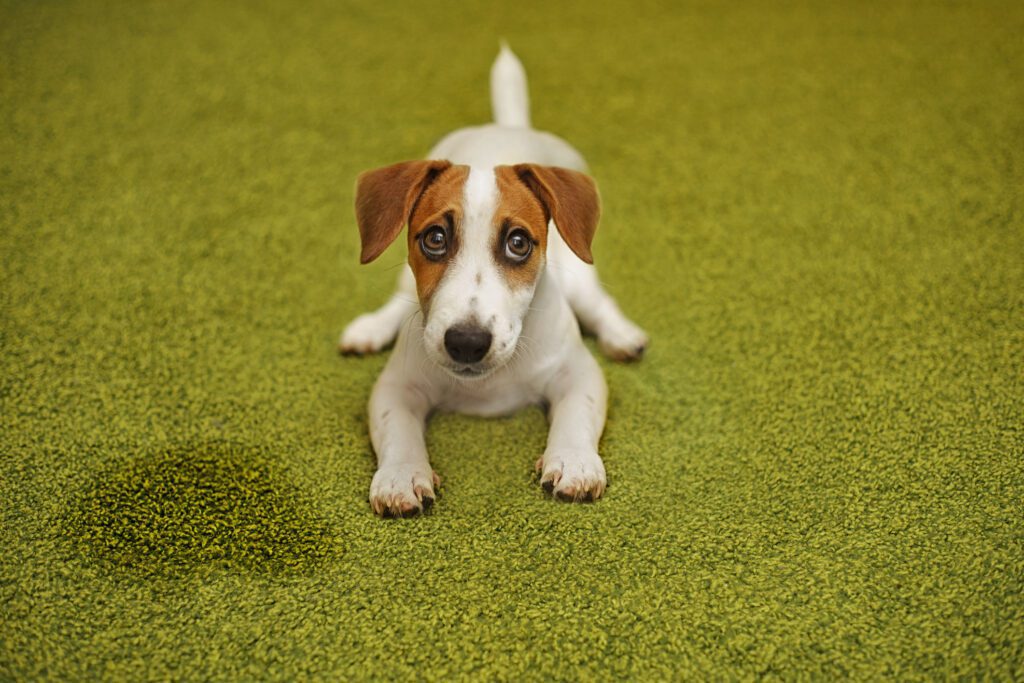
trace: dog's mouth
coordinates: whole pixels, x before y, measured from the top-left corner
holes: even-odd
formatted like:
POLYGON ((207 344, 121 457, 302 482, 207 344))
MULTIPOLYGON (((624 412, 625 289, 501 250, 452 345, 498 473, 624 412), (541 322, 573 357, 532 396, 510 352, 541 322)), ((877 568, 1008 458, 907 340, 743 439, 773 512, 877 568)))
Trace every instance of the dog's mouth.
POLYGON ((482 377, 490 373, 493 368, 487 366, 475 365, 457 365, 449 368, 452 373, 461 378, 469 379, 482 377))

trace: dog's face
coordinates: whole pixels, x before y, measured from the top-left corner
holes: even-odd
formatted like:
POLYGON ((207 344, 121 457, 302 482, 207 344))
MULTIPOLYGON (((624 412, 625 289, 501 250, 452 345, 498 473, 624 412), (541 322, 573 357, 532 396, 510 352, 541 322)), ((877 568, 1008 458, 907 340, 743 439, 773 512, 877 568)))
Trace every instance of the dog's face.
POLYGON ((484 377, 513 358, 520 341, 520 333, 545 264, 549 220, 553 220, 568 245, 582 259, 591 263, 590 244, 598 221, 599 201, 593 182, 583 174, 565 169, 527 164, 482 168, 452 165, 443 161, 411 161, 362 174, 357 187, 357 215, 363 243, 362 262, 376 258, 408 223, 409 262, 415 278, 424 321, 424 338, 427 356, 454 375, 465 379, 484 377))

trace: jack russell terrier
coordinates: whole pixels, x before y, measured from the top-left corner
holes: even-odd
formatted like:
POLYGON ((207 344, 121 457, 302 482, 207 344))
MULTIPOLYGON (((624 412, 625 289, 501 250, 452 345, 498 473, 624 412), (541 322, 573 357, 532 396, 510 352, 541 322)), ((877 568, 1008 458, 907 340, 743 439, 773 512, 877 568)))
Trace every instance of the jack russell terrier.
POLYGON ((580 501, 600 498, 606 486, 606 472, 597 448, 605 423, 607 388, 601 369, 582 342, 579 324, 596 335, 601 350, 613 360, 626 361, 641 357, 649 341, 644 331, 624 316, 611 296, 602 289, 592 263, 591 244, 599 219, 599 196, 581 155, 561 138, 530 128, 526 73, 516 56, 503 44, 490 75, 494 124, 456 130, 438 143, 425 160, 408 161, 360 174, 356 189, 356 215, 361 238, 361 263, 375 260, 408 224, 408 267, 403 269, 396 294, 379 310, 359 316, 343 331, 339 346, 343 353, 365 354, 379 351, 399 337, 369 400, 369 431, 379 464, 368 493, 373 511, 384 516, 408 516, 431 506, 439 479, 429 463, 424 434, 428 416, 437 409, 482 416, 504 415, 531 404, 546 405, 550 426, 546 449, 536 465, 543 488, 563 500, 580 501))

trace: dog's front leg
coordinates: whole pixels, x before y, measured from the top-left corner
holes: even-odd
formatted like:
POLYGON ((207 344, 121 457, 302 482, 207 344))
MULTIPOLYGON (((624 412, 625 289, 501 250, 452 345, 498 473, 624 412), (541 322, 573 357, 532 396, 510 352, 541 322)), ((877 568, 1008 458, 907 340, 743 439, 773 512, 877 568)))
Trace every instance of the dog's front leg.
POLYGON ((425 393, 414 384, 385 370, 375 386, 369 403, 369 423, 371 440, 377 457, 378 467, 371 484, 369 496, 371 506, 376 513, 385 516, 404 516, 420 512, 430 507, 435 497, 434 487, 439 485, 439 480, 429 464, 424 435, 426 419, 432 407, 425 393))
POLYGON ((603 463, 598 453, 598 444, 603 430, 606 412, 607 388, 602 372, 596 361, 581 345, 578 351, 572 355, 565 366, 552 377, 544 392, 550 405, 548 416, 550 424, 547 446, 536 467, 541 471, 541 485, 560 499, 574 501, 595 500, 601 496, 606 486, 606 475, 603 463))

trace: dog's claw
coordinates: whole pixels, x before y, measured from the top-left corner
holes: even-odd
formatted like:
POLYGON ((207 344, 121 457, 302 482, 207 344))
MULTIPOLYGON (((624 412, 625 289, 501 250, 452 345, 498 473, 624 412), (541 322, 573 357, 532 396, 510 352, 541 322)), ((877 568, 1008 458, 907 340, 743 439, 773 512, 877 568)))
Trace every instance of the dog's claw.
MULTIPOLYGON (((429 511, 435 502, 434 492, 423 487, 415 486, 414 490, 421 506, 421 511, 425 513, 429 511)), ((439 483, 439 479, 435 473, 432 478, 435 482, 435 488, 439 483)))
POLYGON ((388 519, 398 519, 412 517, 419 513, 419 509, 414 507, 408 508, 403 508, 399 510, 386 509, 382 517, 388 519))
POLYGON ((425 511, 424 508, 415 504, 404 502, 391 507, 385 508, 382 515, 385 518, 397 518, 397 519, 414 517, 425 511))

